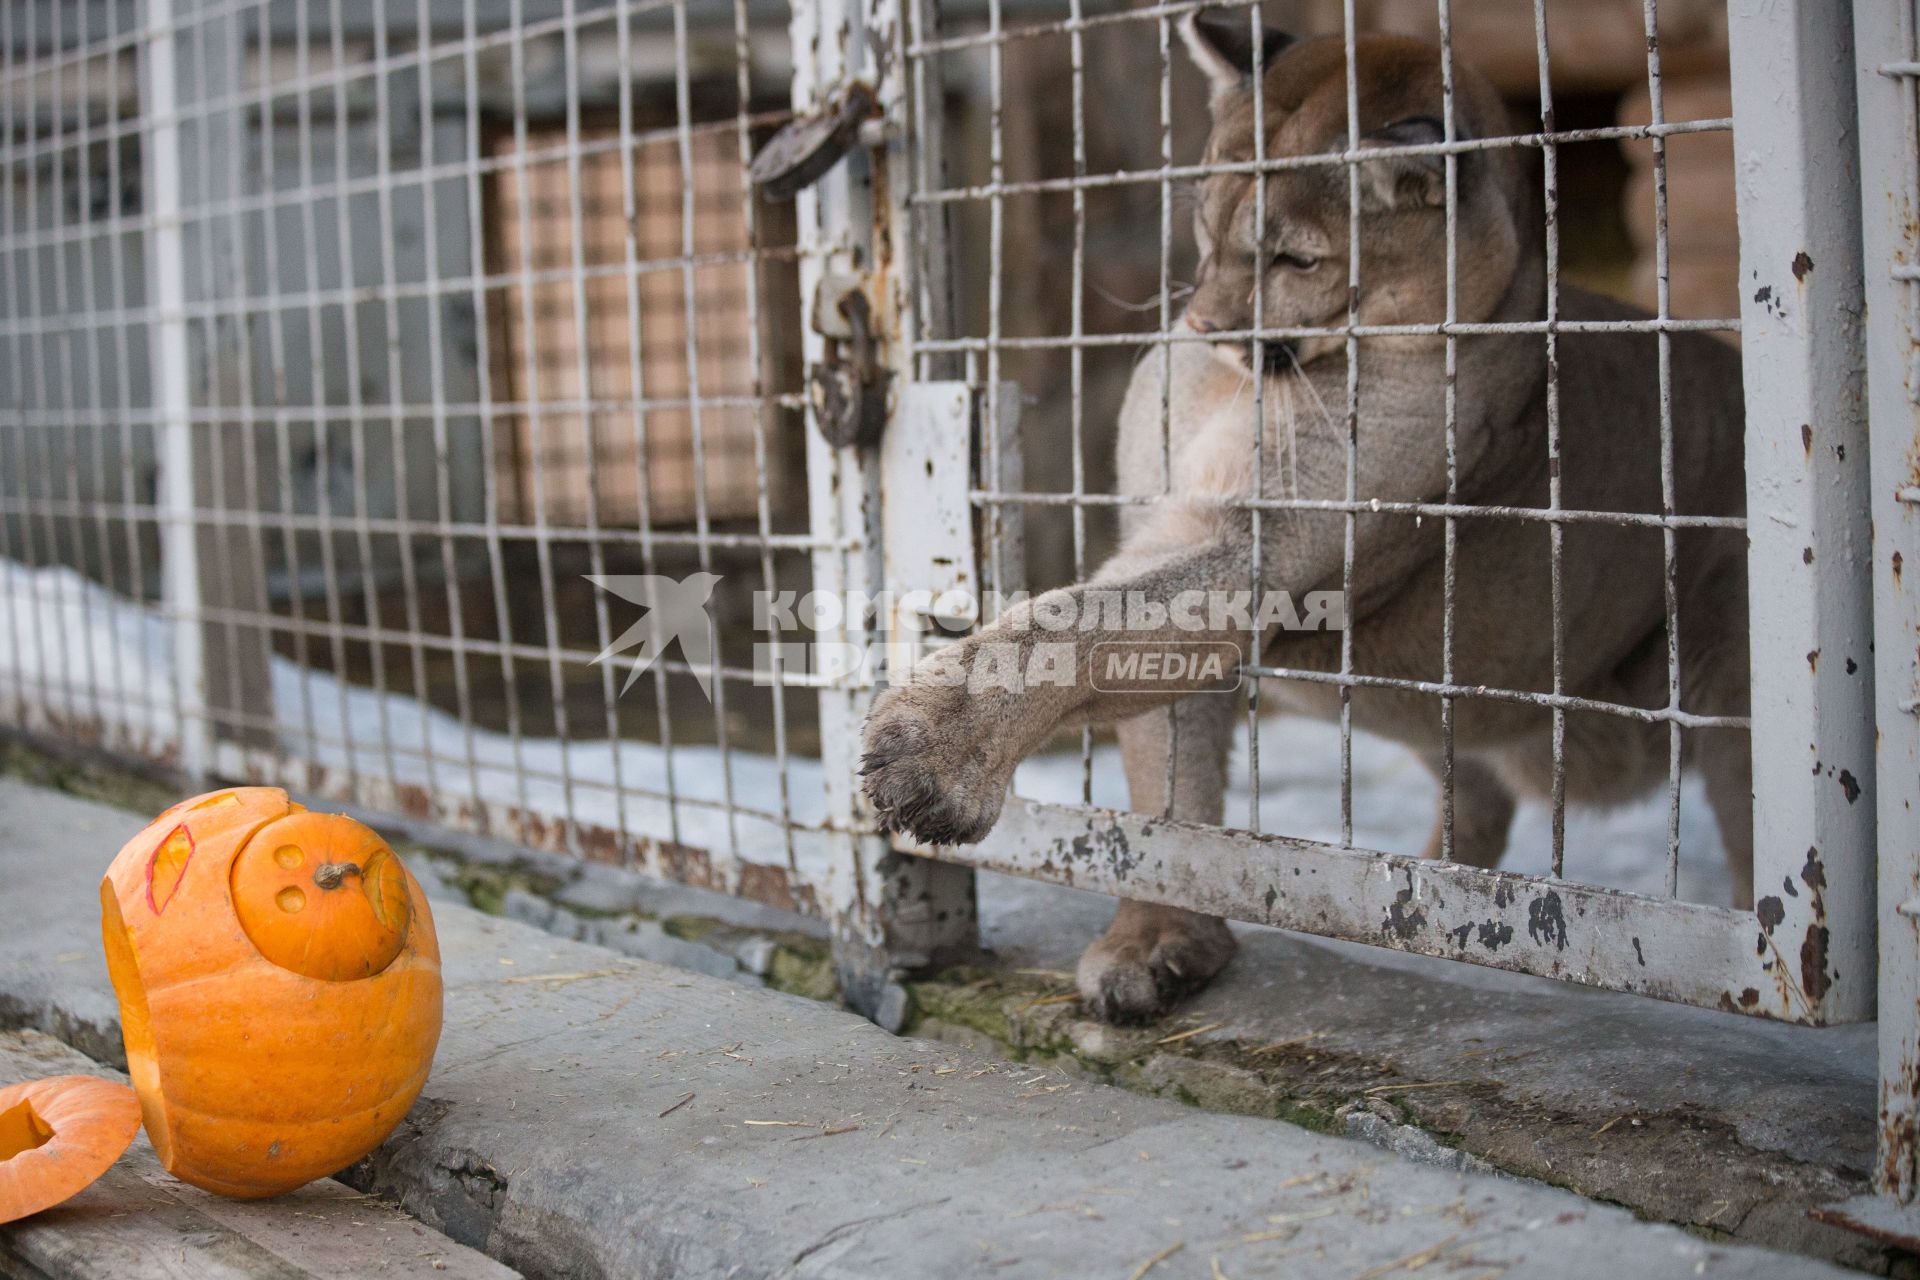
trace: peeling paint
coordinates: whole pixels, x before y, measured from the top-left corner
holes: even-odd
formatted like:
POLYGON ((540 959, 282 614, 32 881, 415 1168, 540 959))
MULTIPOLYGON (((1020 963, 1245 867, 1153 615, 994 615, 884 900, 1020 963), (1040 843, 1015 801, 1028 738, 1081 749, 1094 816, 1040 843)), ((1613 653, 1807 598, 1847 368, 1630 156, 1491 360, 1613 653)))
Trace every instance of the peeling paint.
POLYGON ((1426 925, 1425 909, 1413 904, 1413 889, 1409 887, 1398 890, 1383 927, 1386 932, 1404 941, 1411 941, 1426 925))
POLYGON ((1536 943, 1552 945, 1563 952, 1568 946, 1567 928, 1561 900, 1556 892, 1550 890, 1528 904, 1528 934, 1536 943))
POLYGON ((1827 884, 1823 864, 1819 858, 1817 847, 1810 846, 1807 852, 1806 861, 1800 874, 1802 881, 1815 891, 1824 889, 1827 884))

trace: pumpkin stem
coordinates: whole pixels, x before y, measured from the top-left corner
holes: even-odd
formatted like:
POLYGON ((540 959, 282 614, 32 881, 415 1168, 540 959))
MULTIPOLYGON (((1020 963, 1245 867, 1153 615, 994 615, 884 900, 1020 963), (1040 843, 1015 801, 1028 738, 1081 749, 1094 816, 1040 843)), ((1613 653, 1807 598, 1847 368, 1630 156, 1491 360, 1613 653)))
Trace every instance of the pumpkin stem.
POLYGON ((324 863, 315 870, 313 877, 314 883, 323 890, 329 890, 339 887, 348 876, 358 876, 362 874, 362 868, 357 864, 348 862, 324 863))

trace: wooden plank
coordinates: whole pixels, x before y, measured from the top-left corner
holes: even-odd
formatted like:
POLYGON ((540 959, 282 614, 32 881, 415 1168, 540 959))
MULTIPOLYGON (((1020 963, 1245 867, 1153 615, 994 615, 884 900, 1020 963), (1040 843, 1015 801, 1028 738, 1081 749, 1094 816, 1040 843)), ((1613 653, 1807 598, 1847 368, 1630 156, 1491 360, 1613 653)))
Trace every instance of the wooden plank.
MULTIPOLYGON (((287 1195, 260 1201, 225 1200, 178 1181, 161 1168, 143 1134, 120 1162, 91 1187, 62 1206, 0 1228, 0 1275, 13 1280, 92 1280, 133 1276, 148 1280, 360 1280, 510 1280, 519 1273, 445 1237, 389 1205, 325 1178, 287 1195)), ((43 1034, 0 1031, 0 1083, 69 1073, 124 1079, 43 1034)))

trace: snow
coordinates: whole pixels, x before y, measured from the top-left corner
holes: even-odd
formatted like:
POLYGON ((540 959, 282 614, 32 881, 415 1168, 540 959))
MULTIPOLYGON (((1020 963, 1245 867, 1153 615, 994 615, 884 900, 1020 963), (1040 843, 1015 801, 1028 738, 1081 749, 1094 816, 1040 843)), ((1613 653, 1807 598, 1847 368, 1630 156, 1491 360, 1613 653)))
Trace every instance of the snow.
MULTIPOLYGON (((284 751, 324 765, 425 787, 446 799, 481 797, 610 827, 665 836, 695 847, 732 850, 747 861, 784 863, 788 856, 779 761, 771 755, 692 744, 667 751, 651 743, 520 738, 462 725, 455 716, 396 693, 379 694, 277 656, 271 659, 274 717, 284 751), (769 816, 727 809, 729 782, 734 805, 769 816)), ((171 746, 181 717, 172 697, 172 623, 158 610, 120 597, 66 568, 33 568, 0 558, 0 712, 20 724, 86 717, 108 726, 110 742, 153 756, 171 746)), ((1260 723, 1260 830, 1329 841, 1340 836, 1339 733, 1335 724, 1271 716, 1260 723)), ((1570 878, 1653 895, 1663 894, 1667 814, 1664 790, 1611 811, 1568 810, 1565 867, 1570 878)), ((1418 853, 1437 807, 1437 783, 1411 755, 1393 743, 1355 733, 1352 748, 1354 844, 1387 852, 1418 853)), ((1725 903, 1730 893, 1718 836, 1699 781, 1690 777, 1682 785, 1680 894, 1684 899, 1725 903)), ((1070 752, 1037 756, 1022 764, 1013 789, 1030 798, 1071 804, 1083 801, 1081 755, 1070 752)), ((1505 869, 1533 874, 1549 872, 1550 814, 1544 804, 1527 803, 1516 820, 1505 869)), ((824 816, 824 773, 818 759, 789 756, 784 810, 799 824, 817 824, 824 816)), ((1100 744, 1093 752, 1091 802, 1124 808, 1125 786, 1116 748, 1100 744)), ((1244 725, 1227 806, 1228 823, 1250 825, 1244 725)), ((791 853, 805 875, 827 855, 819 836, 797 829, 791 853)))

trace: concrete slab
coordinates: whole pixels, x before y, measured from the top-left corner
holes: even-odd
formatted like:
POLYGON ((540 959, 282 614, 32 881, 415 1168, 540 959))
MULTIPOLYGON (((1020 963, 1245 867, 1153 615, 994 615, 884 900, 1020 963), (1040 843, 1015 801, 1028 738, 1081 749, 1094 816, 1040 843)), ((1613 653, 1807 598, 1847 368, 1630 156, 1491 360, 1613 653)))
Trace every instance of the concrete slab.
MULTIPOLYGON (((915 980, 908 1031, 1227 1111, 1282 1117, 1364 1138, 1396 1152, 1463 1168, 1492 1168, 1561 1185, 1653 1218, 1885 1273, 1895 1258, 1875 1234, 1850 1230, 1822 1208, 1859 1195, 1870 1183, 1875 1125, 1874 1027, 1799 1028, 1252 926, 1237 926, 1241 956, 1202 997, 1156 1027, 1129 1034, 1088 1021, 1073 1000, 1070 971, 1081 949, 1105 927, 1114 907, 1107 897, 983 873, 978 897, 989 961, 915 980), (1156 1041, 1198 1028, 1213 1029, 1163 1046, 1156 1041)), ((807 972, 809 922, 766 911, 743 927, 730 922, 740 902, 492 842, 462 841, 435 865, 470 887, 472 904, 649 960, 757 983, 771 971, 749 948, 784 949, 789 966, 768 979, 788 992, 832 995, 794 977, 807 972), (676 913, 695 926, 697 942, 663 936, 659 921, 676 913), (483 886, 510 881, 526 886, 503 903, 483 886)), ((439 850, 449 843, 418 827, 412 837, 439 850)))
MULTIPOLYGON (((50 1280, 123 1280, 127 1277, 201 1280, 512 1280, 518 1273, 429 1229, 392 1207, 327 1178, 270 1201, 229 1201, 179 1182, 162 1169, 143 1133, 120 1161, 97 1182, 61 1206, 0 1227, 0 1276, 50 1280)), ((0 1031, 0 1083, 65 1075, 97 1075, 125 1079, 53 1038, 34 1031, 0 1031)))
MULTIPOLYGON (((1391 1061, 1411 1079, 1496 1082, 1515 1102, 1547 1100, 1599 1119, 1689 1110, 1730 1127, 1744 1146, 1866 1174, 1873 1162, 1876 1126, 1876 1029, 1872 1023, 1812 1029, 1253 926, 1234 926, 1242 948, 1222 976, 1179 1011, 1191 1024, 1220 1024, 1210 1038, 1264 1044, 1310 1033, 1322 1053, 1356 1052, 1391 1061)), ((980 886, 983 939, 1006 967, 1067 971, 1113 916, 1112 898, 998 875, 985 875, 980 886)))
MULTIPOLYGON (((1128 1034, 1086 1020, 1073 1003, 1034 1005, 1030 994, 1014 993, 1002 1037, 1019 1043, 1060 1046, 1107 1078, 1228 1108, 1283 1114, 1344 1112, 1346 1131, 1362 1133, 1379 1121, 1353 1115, 1355 1100, 1397 1122, 1512 1173, 1547 1180, 1664 1220, 1884 1272, 1893 1258, 1879 1242, 1810 1216, 1811 1211, 1865 1192, 1870 1183, 1876 1128, 1875 1028, 1870 1024, 1821 1029, 1798 1027, 1248 926, 1237 930, 1242 950, 1219 980, 1178 1012, 1175 1023, 1128 1034), (1153 1041, 1181 1028, 1211 1028, 1174 1047, 1155 1049, 1153 1041)), ((1001 974, 1055 974, 1062 990, 1080 950, 1112 918, 1109 898, 994 876, 980 882, 982 930, 1001 974)), ((945 1036, 935 1017, 915 1030, 945 1036)))
MULTIPOLYGON (((1711 1242, 1547 1187, 1405 1163, 1372 1147, 1271 1121, 1213 1114, 942 1045, 894 1038, 830 1006, 650 965, 447 904, 436 909, 448 983, 447 1029, 427 1092, 393 1139, 343 1179, 396 1200, 424 1221, 531 1275, 1054 1276, 1378 1276, 1435 1265, 1441 1275, 1537 1270, 1560 1277, 1841 1275, 1825 1263, 1711 1242)), ((103 865, 143 818, 0 779, 0 901, 33 903, 0 940, 0 1018, 42 1019, 93 1045, 112 1044, 111 1007, 96 941, 94 885, 103 865)))

